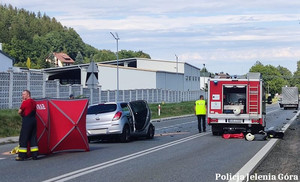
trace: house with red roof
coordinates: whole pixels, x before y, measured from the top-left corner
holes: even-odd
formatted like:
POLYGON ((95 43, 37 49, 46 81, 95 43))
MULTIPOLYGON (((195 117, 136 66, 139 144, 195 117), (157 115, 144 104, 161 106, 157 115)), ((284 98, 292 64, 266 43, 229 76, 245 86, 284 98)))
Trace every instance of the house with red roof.
POLYGON ((65 53, 58 53, 54 52, 50 54, 46 59, 47 62, 50 62, 51 65, 54 65, 54 67, 61 67, 73 65, 75 62, 72 58, 65 53))

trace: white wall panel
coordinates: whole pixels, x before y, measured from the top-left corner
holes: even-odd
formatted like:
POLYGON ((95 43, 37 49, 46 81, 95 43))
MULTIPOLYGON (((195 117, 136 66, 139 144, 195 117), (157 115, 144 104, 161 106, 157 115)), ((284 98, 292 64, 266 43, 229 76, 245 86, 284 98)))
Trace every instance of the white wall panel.
MULTIPOLYGON (((177 64, 175 60, 175 62, 167 61, 162 61, 146 59, 138 59, 137 64, 137 68, 142 69, 147 69, 161 71, 170 72, 174 72, 176 73, 177 69, 176 71, 177 64)), ((184 63, 180 62, 178 62, 178 73, 184 73, 184 63)))
POLYGON ((4 72, 8 70, 11 66, 12 69, 13 64, 12 60, 6 56, 0 53, 0 66, 1 64, 0 68, 0 72, 4 72))
MULTIPOLYGON (((119 89, 121 90, 134 89, 139 89, 156 88, 156 72, 142 70, 130 69, 125 69, 121 67, 119 69, 119 89)), ((99 70, 98 77, 99 83, 102 87, 102 90, 116 90, 117 88, 117 70, 115 67, 111 67, 99 66, 99 70)))

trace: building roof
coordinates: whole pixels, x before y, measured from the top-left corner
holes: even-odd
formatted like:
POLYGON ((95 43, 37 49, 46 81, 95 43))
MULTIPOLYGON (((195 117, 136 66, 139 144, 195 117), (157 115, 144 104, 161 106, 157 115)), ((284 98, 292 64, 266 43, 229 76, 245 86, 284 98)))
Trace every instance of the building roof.
MULTIPOLYGON (((67 71, 81 69, 85 67, 86 69, 89 65, 89 63, 83 63, 85 64, 72 65, 68 66, 60 67, 47 68, 43 69, 43 72, 50 73, 57 73, 63 71, 67 71)), ((165 71, 160 71, 147 69, 143 69, 130 67, 119 66, 119 69, 131 70, 142 71, 152 72, 163 73, 171 73, 175 74, 177 73, 165 71)), ((106 64, 102 64, 102 62, 96 62, 97 66, 104 67, 117 68, 117 66, 115 65, 106 64)), ((183 73, 179 73, 177 74, 181 74, 183 73)))
POLYGON ((7 54, 1 50, 0 49, 0 53, 4 55, 10 59, 11 59, 14 63, 15 59, 7 54))
MULTIPOLYGON (((176 61, 159 60, 155 59, 141 58, 125 58, 123 59, 119 59, 118 62, 120 64, 126 62, 130 62, 134 61, 143 60, 150 61, 161 62, 176 63, 176 61)), ((100 63, 102 64, 108 64, 115 65, 117 64, 117 60, 112 60, 110 61, 106 61, 100 63)), ((179 64, 185 64, 190 66, 194 68, 199 70, 200 72, 200 68, 197 67, 190 64, 186 62, 184 62, 178 61, 179 64)))
POLYGON ((56 52, 53 53, 55 57, 59 60, 64 63, 75 63, 75 61, 70 57, 66 54, 64 53, 54 53, 56 52))

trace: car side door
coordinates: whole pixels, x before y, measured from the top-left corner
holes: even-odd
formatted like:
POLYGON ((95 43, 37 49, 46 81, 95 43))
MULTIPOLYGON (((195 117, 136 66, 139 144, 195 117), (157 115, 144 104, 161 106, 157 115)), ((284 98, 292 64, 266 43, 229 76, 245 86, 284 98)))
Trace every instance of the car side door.
POLYGON ((134 123, 134 130, 137 131, 142 131, 146 128, 150 121, 150 114, 151 116, 150 110, 146 101, 142 100, 137 100, 139 101, 133 101, 128 103, 129 106, 132 112, 133 119, 134 123))

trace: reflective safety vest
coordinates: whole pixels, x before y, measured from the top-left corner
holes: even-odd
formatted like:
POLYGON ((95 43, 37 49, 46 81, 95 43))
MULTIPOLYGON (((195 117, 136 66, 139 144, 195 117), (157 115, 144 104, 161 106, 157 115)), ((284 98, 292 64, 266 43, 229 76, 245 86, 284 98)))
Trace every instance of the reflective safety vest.
POLYGON ((195 102, 196 110, 195 108, 196 112, 196 115, 206 115, 206 107, 205 100, 198 100, 195 102))

